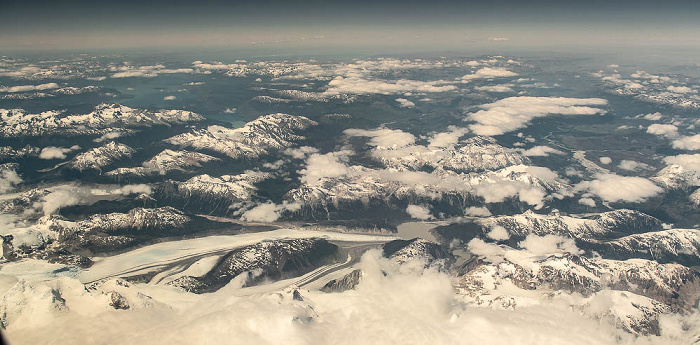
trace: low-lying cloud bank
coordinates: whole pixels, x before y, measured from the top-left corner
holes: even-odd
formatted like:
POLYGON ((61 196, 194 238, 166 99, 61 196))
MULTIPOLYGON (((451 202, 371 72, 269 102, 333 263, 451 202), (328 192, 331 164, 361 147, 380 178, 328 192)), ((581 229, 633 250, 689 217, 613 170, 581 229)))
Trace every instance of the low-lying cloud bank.
MULTIPOLYGON (((678 319, 662 319, 660 336, 636 337, 615 328, 610 322, 587 316, 581 311, 571 308, 566 297, 542 298, 536 302, 507 309, 477 305, 468 301, 464 295, 455 294, 449 276, 432 268, 424 269, 422 262, 414 261, 401 265, 382 257, 379 250, 365 253, 360 264, 363 274, 357 289, 339 293, 327 293, 300 289, 301 301, 293 298, 291 289, 248 296, 240 296, 243 279, 237 278, 224 288, 212 294, 195 295, 165 287, 134 284, 127 286, 108 281, 101 289, 118 291, 121 296, 143 301, 127 310, 115 310, 109 306, 109 294, 86 291, 75 279, 63 277, 46 282, 20 283, 9 289, 3 303, 24 301, 27 313, 9 324, 6 334, 9 340, 18 343, 92 344, 97 343, 206 344, 463 344, 665 344, 690 342, 696 326, 684 330, 677 326, 678 319), (66 306, 61 309, 52 307, 51 291, 60 292, 66 306)), ((552 249, 561 250, 562 243, 550 240, 552 249)))
POLYGON ((657 195, 663 192, 663 189, 648 179, 640 177, 630 177, 613 174, 598 174, 595 180, 581 182, 574 189, 578 191, 587 191, 609 202, 640 202, 657 195))
POLYGON ((598 108, 607 105, 606 99, 593 98, 538 97, 509 97, 492 103, 480 105, 481 110, 468 115, 467 120, 476 122, 468 127, 476 134, 490 136, 499 135, 526 127, 533 119, 553 115, 594 115, 605 114, 606 110, 598 108))

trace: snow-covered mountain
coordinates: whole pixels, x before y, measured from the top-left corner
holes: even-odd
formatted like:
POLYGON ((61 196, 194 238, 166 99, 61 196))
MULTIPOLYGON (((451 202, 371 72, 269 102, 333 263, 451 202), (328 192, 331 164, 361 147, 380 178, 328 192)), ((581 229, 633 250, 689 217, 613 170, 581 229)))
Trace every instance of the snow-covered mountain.
POLYGON ((185 181, 167 181, 156 191, 155 196, 158 200, 183 206, 207 213, 214 212, 220 212, 227 213, 233 204, 243 202, 252 201, 257 191, 256 184, 261 182, 271 177, 270 173, 255 171, 248 171, 237 175, 225 175, 217 177, 204 174, 193 177, 185 181))
POLYGON ((108 172, 104 175, 114 177, 118 179, 127 179, 133 177, 144 177, 154 175, 166 175, 173 172, 185 172, 202 167, 202 164, 219 161, 220 159, 201 153, 181 150, 177 151, 166 149, 144 162, 139 167, 119 168, 108 172))
POLYGON ((454 214, 460 214, 466 207, 483 204, 484 202, 500 202, 510 198, 540 205, 553 196, 560 198, 571 195, 571 187, 566 182, 541 173, 536 167, 517 165, 494 171, 471 173, 459 173, 448 170, 436 169, 430 173, 414 171, 404 171, 395 169, 375 170, 359 166, 350 166, 347 173, 336 177, 324 177, 312 183, 304 183, 299 187, 288 192, 284 199, 302 204, 305 211, 313 212, 317 210, 366 208, 371 202, 388 205, 398 202, 426 203, 443 202, 454 206, 454 214), (523 197, 522 192, 529 193, 535 198, 523 197))
POLYGON ((40 148, 34 147, 30 145, 27 145, 22 148, 18 149, 14 149, 10 146, 4 146, 0 147, 0 160, 13 160, 20 159, 28 157, 35 157, 39 155, 41 150, 40 148))
POLYGON ((53 110, 31 115, 22 109, 0 109, 0 136, 5 138, 46 135, 52 134, 65 135, 94 134, 106 132, 116 128, 126 128, 149 127, 155 125, 168 125, 181 124, 204 120, 201 115, 186 110, 161 110, 153 111, 131 108, 123 105, 103 103, 95 107, 94 111, 86 114, 65 115, 62 111, 53 110))
POLYGON ((243 127, 232 129, 219 126, 210 126, 206 129, 201 129, 186 133, 180 134, 165 140, 169 144, 180 147, 215 152, 235 159, 246 158, 254 158, 268 153, 273 150, 277 150, 289 147, 296 141, 305 139, 296 132, 310 128, 318 123, 305 117, 279 113, 261 116, 257 119, 247 123, 243 127))
POLYGON ((686 189, 698 186, 700 185, 700 171, 693 169, 689 169, 677 164, 671 164, 664 168, 651 178, 651 180, 668 189, 686 189))
POLYGON ((620 237, 624 235, 662 230, 662 222, 655 218, 635 210, 622 209, 601 213, 589 218, 581 218, 557 214, 542 215, 529 210, 521 214, 510 216, 504 216, 481 218, 474 221, 487 229, 497 226, 505 228, 509 235, 524 237, 530 234, 541 236, 551 234, 586 240, 607 239, 620 237))
POLYGON ((112 141, 102 146, 94 148, 78 155, 68 162, 67 167, 78 171, 95 170, 102 172, 103 169, 110 166, 119 161, 131 157, 135 150, 129 146, 112 141))
POLYGON ((440 147, 412 146, 401 148, 375 148, 372 154, 376 159, 388 167, 418 171, 428 168, 435 169, 439 168, 459 172, 469 172, 492 171, 515 165, 528 165, 530 160, 518 152, 499 145, 493 137, 476 136, 461 141, 453 147, 446 148, 440 147))
POLYGON ((492 257, 486 260, 477 259, 466 266, 466 274, 460 277, 456 287, 462 292, 473 297, 479 304, 517 309, 519 303, 526 304, 529 298, 543 298, 547 295, 556 296, 564 292, 581 294, 584 298, 576 302, 578 308, 591 312, 601 318, 612 317, 626 330, 638 334, 658 333, 658 315, 694 307, 700 276, 694 270, 678 264, 662 264, 652 261, 639 259, 620 261, 585 257, 567 253, 538 256, 533 256, 527 252, 501 247, 493 251, 503 250, 497 258, 492 257), (595 311, 591 305, 598 299, 617 296, 618 302, 626 307, 621 310, 607 304, 605 310, 595 311))
POLYGON ((666 230, 633 234, 609 241, 603 241, 591 244, 592 248, 607 256, 620 259, 635 258, 642 258, 664 262, 677 262, 685 265, 696 266, 700 264, 700 230, 696 229, 671 229, 666 230))

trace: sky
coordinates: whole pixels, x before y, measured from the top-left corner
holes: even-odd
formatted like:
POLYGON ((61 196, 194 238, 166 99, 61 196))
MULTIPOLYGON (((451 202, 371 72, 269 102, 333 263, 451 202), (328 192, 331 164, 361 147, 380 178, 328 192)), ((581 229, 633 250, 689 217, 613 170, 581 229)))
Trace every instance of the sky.
POLYGON ((386 45, 455 48, 465 45, 545 46, 550 45, 621 45, 700 46, 700 20, 700 2, 689 0, 654 1, 642 0, 633 1, 509 0, 485 1, 455 0, 409 1, 284 1, 280 0, 256 1, 163 1, 115 1, 105 4, 95 1, 2 0, 0 15, 0 49, 57 49, 186 46, 195 47, 293 44, 299 46, 382 46, 386 45))

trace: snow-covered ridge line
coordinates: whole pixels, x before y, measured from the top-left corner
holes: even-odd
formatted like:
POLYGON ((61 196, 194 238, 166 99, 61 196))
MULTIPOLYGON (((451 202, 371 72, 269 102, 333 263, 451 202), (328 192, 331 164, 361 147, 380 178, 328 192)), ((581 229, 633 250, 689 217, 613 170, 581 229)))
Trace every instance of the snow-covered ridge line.
POLYGON ((293 142, 304 139, 301 135, 296 134, 296 132, 317 125, 317 123, 305 117, 278 113, 261 116, 257 119, 247 123, 243 127, 232 129, 219 126, 210 126, 205 129, 195 130, 189 133, 183 133, 164 140, 168 143, 180 147, 212 151, 235 159, 242 158, 254 158, 266 154, 272 150, 278 150, 292 146, 293 142))
POLYGON ((95 107, 94 111, 86 114, 64 115, 62 111, 55 110, 47 111, 37 114, 30 114, 21 109, 0 109, 0 136, 8 138, 12 137, 35 136, 51 134, 66 135, 97 134, 109 131, 114 128, 149 127, 155 125, 168 125, 181 124, 204 120, 201 115, 186 110, 161 110, 153 111, 131 108, 123 105, 103 103, 95 107))

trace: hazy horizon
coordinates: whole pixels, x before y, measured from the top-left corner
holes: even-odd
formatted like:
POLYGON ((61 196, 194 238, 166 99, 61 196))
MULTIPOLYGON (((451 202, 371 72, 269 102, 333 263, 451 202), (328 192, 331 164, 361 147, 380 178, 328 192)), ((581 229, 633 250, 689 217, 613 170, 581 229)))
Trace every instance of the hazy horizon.
POLYGON ((100 5, 85 1, 51 2, 50 1, 6 1, 0 14, 1 50, 45 50, 162 48, 237 48, 292 45, 297 49, 337 49, 422 50, 503 49, 507 50, 540 47, 598 47, 607 48, 646 47, 700 47, 696 14, 700 4, 690 1, 667 1, 662 3, 647 1, 589 1, 585 3, 570 1, 500 1, 495 3, 446 1, 421 2, 363 1, 348 3, 308 1, 291 4, 280 1, 252 2, 234 2, 208 1, 191 4, 181 1, 170 2, 158 1, 145 3, 129 1, 106 5, 100 5))

